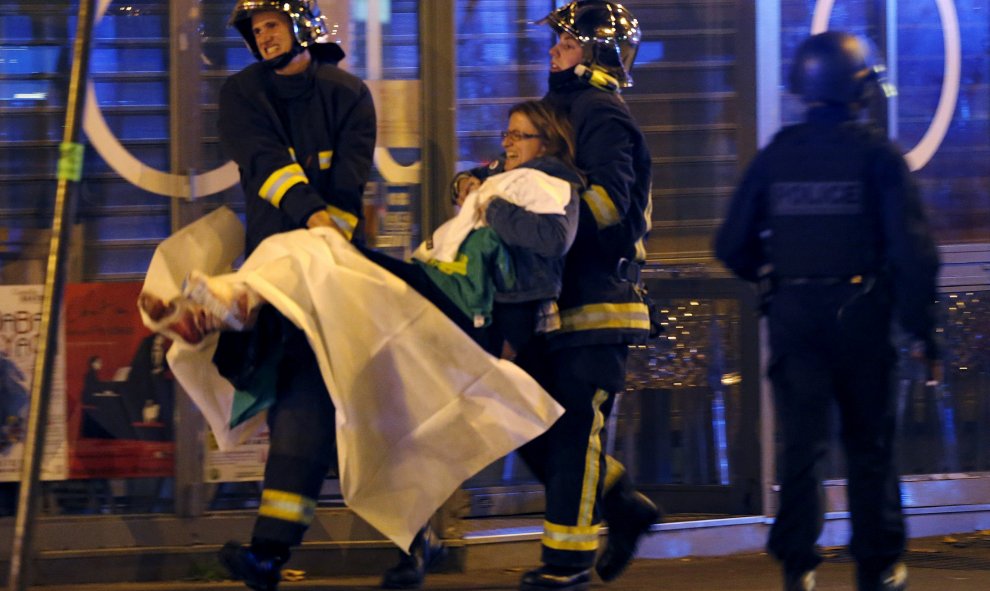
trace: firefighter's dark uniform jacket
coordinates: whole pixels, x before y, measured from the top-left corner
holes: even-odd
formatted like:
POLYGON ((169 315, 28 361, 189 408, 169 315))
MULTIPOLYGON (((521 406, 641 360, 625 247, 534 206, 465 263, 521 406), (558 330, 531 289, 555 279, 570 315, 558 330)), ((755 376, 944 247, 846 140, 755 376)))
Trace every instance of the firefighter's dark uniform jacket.
POLYGON ((566 258, 563 287, 559 301, 561 316, 561 329, 553 334, 552 347, 645 342, 649 332, 649 311, 620 260, 641 261, 646 257, 642 242, 649 227, 651 196, 651 159, 642 133, 618 94, 592 87, 569 71, 550 74, 550 91, 543 99, 568 117, 575 133, 576 165, 587 177, 590 187, 582 196, 577 236, 566 258))
POLYGON ((934 357, 933 329, 938 255, 928 229, 916 186, 900 152, 877 130, 854 121, 854 114, 846 107, 830 106, 810 109, 806 122, 783 129, 752 163, 734 197, 716 242, 716 255, 735 273, 748 281, 759 281, 763 264, 771 264, 773 280, 788 282, 816 276, 818 281, 856 276, 879 276, 890 283, 899 322, 912 337, 927 344, 930 356, 934 357))
POLYGON ((347 233, 353 234, 360 218, 363 189, 371 169, 376 133, 376 118, 371 94, 361 80, 333 65, 314 60, 305 72, 290 76, 279 75, 262 63, 252 64, 230 77, 221 88, 219 104, 219 131, 223 151, 237 163, 246 197, 248 254, 265 238, 275 233, 302 228, 313 213, 326 208, 336 223, 347 233))

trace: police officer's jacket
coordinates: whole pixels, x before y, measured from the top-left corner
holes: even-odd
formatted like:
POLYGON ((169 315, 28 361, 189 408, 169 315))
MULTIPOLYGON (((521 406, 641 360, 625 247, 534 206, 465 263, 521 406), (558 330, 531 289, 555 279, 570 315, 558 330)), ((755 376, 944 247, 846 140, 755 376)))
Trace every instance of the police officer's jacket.
POLYGON ((276 233, 305 227, 307 218, 324 208, 347 235, 353 234, 361 217, 363 190, 371 169, 376 133, 376 118, 371 94, 361 80, 331 64, 320 62, 314 57, 306 72, 290 76, 279 75, 262 63, 254 63, 227 79, 221 89, 219 104, 219 132, 223 151, 237 163, 246 197, 247 229, 246 244, 248 254, 265 238, 276 233))
POLYGON ((900 322, 910 335, 927 343, 932 353, 938 254, 928 230, 918 191, 899 150, 876 128, 855 121, 855 113, 847 107, 830 105, 810 109, 805 122, 782 129, 750 165, 732 200, 727 217, 716 238, 715 255, 744 280, 757 281, 770 270, 770 278, 777 283, 824 285, 859 276, 878 278, 890 283, 900 322))
POLYGON ((561 315, 561 329, 551 334, 551 347, 644 342, 649 334, 649 313, 623 260, 637 261, 645 258, 644 238, 648 230, 651 205, 651 160, 644 136, 618 93, 593 87, 576 77, 572 70, 550 74, 550 89, 544 100, 569 118, 575 134, 576 164, 587 177, 590 188, 582 193, 577 236, 566 258, 562 291, 559 300, 561 315))

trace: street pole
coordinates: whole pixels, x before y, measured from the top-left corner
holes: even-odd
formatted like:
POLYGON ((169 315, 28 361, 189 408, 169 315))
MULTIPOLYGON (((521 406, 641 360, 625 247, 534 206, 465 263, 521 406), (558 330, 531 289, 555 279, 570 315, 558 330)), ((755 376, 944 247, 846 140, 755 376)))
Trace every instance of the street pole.
POLYGON ((25 591, 29 588, 34 524, 38 508, 41 460, 43 456, 54 361, 58 345, 58 326, 66 273, 65 264, 76 207, 76 192, 81 177, 83 158, 83 145, 77 142, 80 131, 87 77, 95 0, 80 0, 66 108, 66 120, 57 173, 58 180, 44 287, 40 330, 31 385, 31 397, 26 436, 23 449, 19 495, 8 581, 9 591, 25 591))
POLYGON ((454 22, 455 6, 453 0, 433 0, 419 3, 420 47, 420 70, 423 113, 422 130, 422 178, 420 210, 421 214, 420 234, 422 239, 428 237, 449 215, 449 183, 455 172, 457 155, 456 122, 456 39, 454 22))
MULTIPOLYGON (((187 175, 189 179, 189 200, 171 199, 171 229, 173 233, 204 215, 205 203, 199 197, 195 171, 202 163, 202 109, 200 88, 202 79, 202 49, 199 29, 203 21, 201 0, 169 0, 170 37, 169 81, 170 97, 170 151, 171 173, 177 177, 187 175)), ((203 475, 205 421, 198 409, 178 383, 174 383, 175 405, 173 421, 175 428, 175 515, 184 518, 196 518, 203 514, 207 507, 206 490, 203 475)))

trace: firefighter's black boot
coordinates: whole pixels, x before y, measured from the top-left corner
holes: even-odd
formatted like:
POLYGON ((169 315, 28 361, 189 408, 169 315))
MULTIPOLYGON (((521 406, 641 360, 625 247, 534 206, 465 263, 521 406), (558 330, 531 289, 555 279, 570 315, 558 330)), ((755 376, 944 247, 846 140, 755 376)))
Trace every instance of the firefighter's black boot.
POLYGON ((220 550, 218 556, 220 562, 234 580, 241 580, 250 588, 255 591, 277 591, 278 585, 281 578, 281 567, 287 561, 288 555, 287 551, 269 554, 254 550, 235 541, 229 541, 220 550))
MULTIPOLYGON (((623 494, 621 499, 612 500, 606 497, 603 501, 608 528, 608 535, 605 548, 596 563, 595 568, 600 578, 606 582, 614 580, 624 571, 634 557, 639 540, 660 517, 659 510, 650 499, 637 491, 630 494, 623 494)), ((610 494, 619 494, 618 491, 610 491, 610 494)))
POLYGON ((425 573, 439 566, 446 554, 446 548, 431 526, 427 525, 417 533, 410 548, 410 553, 401 555, 398 563, 384 573, 381 586, 387 589, 416 589, 420 588, 425 578, 425 573))
POLYGON ((544 591, 548 590, 559 591, 587 591, 590 587, 590 574, 589 569, 561 567, 550 565, 545 565, 524 574, 519 587, 520 591, 544 591))

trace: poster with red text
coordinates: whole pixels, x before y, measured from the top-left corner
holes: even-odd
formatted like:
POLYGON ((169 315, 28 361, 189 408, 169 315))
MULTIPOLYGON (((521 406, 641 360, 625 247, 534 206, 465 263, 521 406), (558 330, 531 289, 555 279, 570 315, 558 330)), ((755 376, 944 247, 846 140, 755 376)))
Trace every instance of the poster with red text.
POLYGON ((135 303, 142 286, 139 282, 69 284, 66 289, 64 318, 66 359, 65 376, 69 449, 69 478, 110 478, 168 477, 174 474, 173 410, 174 404, 173 379, 164 360, 169 341, 164 337, 150 333, 143 325, 135 303))
MULTIPOLYGON (((39 342, 43 300, 43 288, 40 284, 19 286, 0 286, 0 482, 20 481, 34 366, 39 342)), ((62 351, 57 351, 53 364, 45 442, 41 466, 41 478, 47 480, 63 480, 66 473, 66 451, 64 369, 62 351)))

